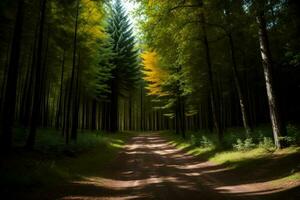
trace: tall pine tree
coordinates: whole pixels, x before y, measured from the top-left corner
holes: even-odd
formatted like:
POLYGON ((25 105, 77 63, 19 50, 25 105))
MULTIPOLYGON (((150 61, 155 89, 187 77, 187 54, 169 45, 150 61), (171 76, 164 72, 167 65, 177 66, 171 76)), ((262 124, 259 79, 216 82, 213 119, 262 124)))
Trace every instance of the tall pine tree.
POLYGON ((112 71, 111 87, 110 104, 110 114, 110 131, 114 132, 118 131, 118 104, 120 96, 129 97, 131 89, 133 89, 140 77, 140 73, 138 61, 137 56, 139 51, 135 49, 135 39, 128 16, 120 0, 116 0, 112 2, 111 13, 109 18, 108 33, 112 39, 114 58, 111 63, 116 67, 112 71))

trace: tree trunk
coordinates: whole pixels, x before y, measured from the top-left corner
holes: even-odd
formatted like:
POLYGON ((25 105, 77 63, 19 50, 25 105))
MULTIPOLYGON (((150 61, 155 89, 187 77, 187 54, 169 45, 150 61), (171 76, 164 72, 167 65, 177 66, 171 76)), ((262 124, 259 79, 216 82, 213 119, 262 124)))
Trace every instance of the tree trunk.
POLYGON ((48 123, 48 113, 49 111, 48 106, 49 98, 48 98, 50 94, 51 83, 48 83, 48 79, 47 74, 48 74, 47 61, 48 56, 49 40, 49 29, 48 29, 46 37, 47 37, 46 42, 45 52, 44 57, 42 70, 41 75, 42 73, 41 82, 41 90, 43 95, 41 97, 44 112, 40 113, 43 115, 41 115, 42 123, 37 123, 40 124, 44 127, 47 127, 48 123))
POLYGON ((64 75, 65 59, 66 50, 64 49, 63 53, 61 74, 60 88, 59 99, 57 111, 56 117, 55 126, 57 130, 60 128, 60 124, 62 111, 62 103, 63 87, 64 75))
POLYGON ((92 119, 91 130, 94 130, 92 131, 96 130, 96 115, 97 105, 97 101, 94 99, 92 102, 92 119))
MULTIPOLYGON (((27 70, 25 80, 23 85, 24 85, 22 92, 22 95, 20 104, 19 119, 20 123, 24 126, 25 125, 24 120, 25 122, 24 117, 25 107, 26 103, 25 98, 26 100, 28 94, 29 86, 31 71, 31 60, 32 60, 30 56, 27 57, 29 57, 28 60, 27 70)), ((30 52, 31 56, 32 55, 33 49, 33 47, 30 52)))
POLYGON ((200 21, 202 29, 204 46, 206 54, 206 60, 208 71, 208 77, 210 93, 210 98, 212 113, 213 118, 213 122, 219 138, 219 142, 223 143, 223 131, 221 127, 219 119, 220 115, 218 107, 216 101, 215 95, 213 78, 212 67, 210 51, 206 28, 206 22, 205 17, 203 12, 201 12, 200 17, 200 21))
POLYGON ((8 69, 10 61, 10 46, 8 43, 7 47, 8 46, 7 48, 5 64, 4 63, 3 77, 1 86, 0 101, 0 113, 2 113, 3 105, 3 103, 4 99, 3 99, 5 95, 5 89, 7 81, 7 77, 8 69))
POLYGON ((18 73, 20 62, 19 64, 20 59, 21 41, 23 25, 23 21, 24 9, 23 11, 24 4, 24 0, 19 0, 18 5, 16 19, 14 29, 12 44, 11 51, 10 60, 7 73, 7 80, 4 99, 3 103, 2 118, 2 124, 1 147, 5 150, 10 151, 12 144, 12 131, 14 120, 15 111, 16 105, 16 93, 18 77, 18 73))
POLYGON ((38 39, 39 29, 39 20, 38 18, 35 30, 34 41, 33 43, 32 54, 30 77, 28 86, 28 90, 26 92, 26 98, 23 99, 24 103, 23 121, 23 125, 26 127, 28 127, 30 125, 30 121, 32 108, 33 94, 34 80, 35 68, 37 52, 36 51, 38 39))
POLYGON ((70 84, 69 93, 67 98, 68 98, 67 104, 66 115, 65 134, 65 143, 68 144, 69 144, 69 140, 70 122, 71 105, 73 90, 73 86, 75 78, 76 59, 77 49, 77 35, 78 27, 79 9, 79 0, 77 0, 76 12, 75 25, 74 30, 73 47, 73 51, 72 68, 70 84))
POLYGON ((40 107, 42 84, 42 77, 43 75, 41 74, 43 70, 42 57, 44 35, 44 31, 46 6, 47 0, 43 0, 41 4, 40 15, 39 29, 39 33, 37 47, 36 51, 37 53, 35 69, 35 85, 34 90, 33 105, 31 114, 31 118, 29 135, 27 139, 26 146, 26 147, 30 149, 34 148, 37 125, 38 120, 40 112, 40 107))
POLYGON ((238 75, 236 59, 235 54, 234 44, 233 40, 232 35, 231 33, 228 34, 229 40, 230 50, 232 62, 232 69, 234 81, 236 88, 238 94, 240 107, 242 116, 243 124, 247 135, 249 135, 251 131, 251 129, 249 121, 248 111, 246 108, 246 104, 245 97, 241 89, 241 86, 240 81, 238 75))
POLYGON ((140 98, 140 130, 143 131, 144 131, 144 115, 145 117, 144 113, 144 111, 143 107, 144 109, 143 100, 144 102, 143 93, 143 86, 141 86, 141 90, 140 93, 141 91, 140 98))
MULTIPOLYGON (((77 72, 77 78, 75 87, 74 98, 73 108, 72 123, 71 136, 71 140, 76 142, 77 141, 77 137, 78 121, 79 111, 80 99, 79 82, 79 72, 77 72)), ((79 66, 79 61, 78 64, 79 66)))
POLYGON ((110 131, 114 133, 118 131, 119 118, 118 115, 118 97, 117 80, 114 79, 112 82, 111 90, 111 94, 110 111, 110 131))
POLYGON ((175 131, 177 135, 179 135, 180 127, 180 116, 179 112, 180 112, 179 104, 179 100, 178 100, 179 98, 177 97, 176 105, 175 106, 175 131))
POLYGON ((283 147, 280 141, 280 137, 285 136, 286 134, 286 130, 280 114, 279 107, 277 99, 274 88, 273 79, 273 63, 269 44, 268 35, 266 27, 266 22, 265 18, 264 13, 259 13, 256 17, 258 25, 259 25, 259 32, 260 50, 262 58, 262 61, 266 86, 268 100, 271 120, 273 132, 274 141, 277 148, 281 148, 283 147))
POLYGON ((131 132, 132 128, 132 95, 130 92, 129 103, 129 120, 128 124, 129 122, 129 127, 128 127, 131 132))
POLYGON ((186 128, 185 113, 185 107, 183 97, 179 97, 179 108, 180 120, 181 134, 183 139, 187 138, 186 137, 185 132, 186 132, 186 128))

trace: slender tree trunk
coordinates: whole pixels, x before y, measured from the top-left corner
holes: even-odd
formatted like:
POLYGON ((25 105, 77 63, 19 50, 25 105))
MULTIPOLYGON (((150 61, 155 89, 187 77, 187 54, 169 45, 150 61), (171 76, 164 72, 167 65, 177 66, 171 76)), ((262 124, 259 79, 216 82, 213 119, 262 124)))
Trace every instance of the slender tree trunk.
POLYGON ((90 119, 89 121, 90 106, 88 98, 86 102, 85 117, 85 129, 89 129, 90 127, 89 123, 90 119))
POLYGON ((30 77, 28 86, 28 90, 26 91, 26 95, 24 99, 23 98, 24 104, 23 120, 23 125, 27 128, 30 124, 31 115, 33 98, 34 80, 36 60, 37 52, 36 50, 38 41, 39 29, 39 23, 40 19, 37 19, 36 27, 35 30, 33 46, 32 51, 32 57, 30 71, 30 77))
POLYGON ((45 101, 44 105, 43 126, 44 127, 49 127, 49 120, 50 122, 49 117, 50 117, 49 106, 50 93, 51 83, 47 83, 49 84, 45 90, 44 103, 45 101))
POLYGON ((67 91, 69 87, 69 81, 66 82, 65 91, 66 91, 64 95, 64 100, 63 111, 62 126, 62 132, 61 130, 62 136, 65 136, 66 122, 67 122, 66 118, 67 114, 66 115, 67 111, 67 104, 68 100, 67 91))
POLYGON ((177 99, 175 107, 175 131, 177 135, 179 135, 180 127, 180 113, 179 115, 180 111, 179 102, 179 97, 177 97, 177 99))
POLYGON ((2 113, 3 106, 3 102, 5 100, 3 99, 5 95, 5 89, 7 81, 7 77, 8 69, 10 61, 10 45, 8 44, 6 55, 6 60, 5 60, 3 77, 1 86, 0 101, 0 113, 2 113))
POLYGON ((101 123, 102 125, 101 130, 107 130, 106 123, 106 115, 107 117, 106 112, 106 105, 105 107, 106 103, 104 102, 102 102, 101 105, 101 123))
POLYGON ((49 29, 48 29, 46 37, 46 42, 45 53, 43 57, 44 58, 43 63, 43 65, 41 74, 41 93, 43 94, 41 97, 43 107, 43 111, 44 111, 41 116, 41 119, 43 119, 41 124, 42 124, 43 127, 47 127, 48 125, 48 111, 49 113, 48 105, 50 93, 50 87, 51 83, 49 81, 47 76, 48 72, 47 64, 48 58, 49 39, 49 29))
POLYGON ((57 130, 60 128, 60 124, 62 111, 62 104, 63 88, 64 74, 65 62, 65 58, 66 50, 64 49, 63 53, 61 74, 61 79, 60 86, 59 99, 57 111, 56 117, 55 126, 57 130))
POLYGON ((46 6, 47 0, 43 0, 41 4, 40 15, 40 20, 39 25, 40 23, 39 30, 39 34, 36 52, 37 52, 37 58, 35 68, 35 82, 33 102, 33 106, 31 114, 31 118, 29 135, 27 139, 26 146, 26 147, 30 149, 34 148, 37 125, 38 120, 40 112, 40 107, 42 83, 40 82, 44 81, 41 79, 43 75, 41 74, 43 70, 42 67, 43 67, 42 60, 43 43, 44 37, 45 14, 46 10, 46 6))
MULTIPOLYGON (((80 99, 79 82, 79 70, 78 68, 77 74, 77 78, 75 87, 73 108, 72 123, 71 136, 71 140, 76 142, 77 141, 77 137, 78 121, 79 111, 80 99)), ((79 61, 78 64, 79 66, 79 61)))
POLYGON ((264 13, 259 13, 256 18, 259 26, 259 32, 260 50, 262 58, 264 74, 268 99, 270 114, 272 125, 274 141, 277 148, 281 148, 283 147, 280 141, 280 137, 285 136, 286 134, 286 130, 280 114, 278 101, 275 93, 273 79, 273 63, 269 44, 268 35, 266 27, 266 22, 265 18, 264 13))
POLYGON ((118 97, 117 80, 114 79, 112 82, 111 91, 112 91, 111 94, 110 111, 111 112, 110 119, 110 131, 113 132, 113 133, 118 131, 119 118, 118 115, 118 97))
POLYGON ((130 93, 129 102, 129 130, 132 130, 132 97, 130 93))
POLYGON ((10 151, 12 144, 12 131, 14 120, 15 111, 16 105, 16 97, 17 93, 16 92, 17 86, 20 56, 21 45, 21 41, 23 25, 23 21, 24 9, 23 11, 24 4, 24 0, 19 0, 18 5, 16 19, 14 29, 11 51, 10 59, 7 74, 7 79, 4 99, 3 103, 2 118, 2 124, 1 147, 6 151, 10 151))
POLYGON ((97 101, 94 99, 92 102, 92 123, 91 130, 96 130, 96 113, 97 105, 97 101))
POLYGON ((76 64, 77 48, 77 37, 78 25, 79 11, 79 7, 80 3, 79 0, 77 0, 76 12, 75 25, 74 31, 73 46, 73 51, 72 68, 70 84, 69 93, 67 98, 68 98, 66 113, 66 117, 65 132, 65 143, 69 145, 70 123, 71 125, 70 121, 71 105, 72 100, 73 88, 75 77, 76 64))
POLYGON ((232 62, 232 69, 234 81, 236 88, 238 94, 240 107, 242 116, 243 124, 247 135, 249 135, 251 131, 251 129, 249 121, 248 111, 246 108, 246 103, 244 95, 241 89, 241 86, 240 81, 238 76, 237 65, 236 61, 234 44, 233 40, 232 35, 231 33, 228 34, 229 40, 230 50, 232 62))
POLYGON ((179 109, 180 120, 181 134, 183 139, 187 138, 186 137, 185 132, 186 132, 186 128, 185 113, 185 107, 183 97, 179 97, 179 107, 180 111, 179 109))
POLYGON ((143 86, 141 86, 141 89, 140 93, 141 91, 140 98, 140 130, 143 131, 144 131, 144 118, 143 103, 144 99, 143 98, 143 86))
POLYGON ((84 129, 84 121, 85 115, 84 117, 85 113, 85 109, 86 99, 85 97, 82 97, 82 101, 81 116, 81 131, 85 130, 84 129))
MULTIPOLYGON (((210 49, 207 34, 206 26, 206 22, 205 17, 203 12, 201 12, 200 17, 200 21, 202 29, 203 38, 204 46, 206 54, 206 61, 208 69, 208 77, 210 93, 210 98, 212 113, 214 125, 216 130, 218 134, 219 140, 222 144, 223 141, 223 132, 219 119, 220 115, 216 100, 215 96, 214 85, 212 69, 212 65, 211 60, 210 49)), ((203 7, 203 5, 200 6, 203 7)))
MULTIPOLYGON (((29 55, 28 62, 26 76, 25 78, 23 92, 22 90, 22 95, 20 105, 19 120, 22 125, 25 125, 24 122, 25 103, 26 102, 25 100, 28 94, 28 88, 30 80, 31 69, 30 64, 31 66, 31 58, 29 55)), ((33 48, 30 52, 32 56, 33 48)))

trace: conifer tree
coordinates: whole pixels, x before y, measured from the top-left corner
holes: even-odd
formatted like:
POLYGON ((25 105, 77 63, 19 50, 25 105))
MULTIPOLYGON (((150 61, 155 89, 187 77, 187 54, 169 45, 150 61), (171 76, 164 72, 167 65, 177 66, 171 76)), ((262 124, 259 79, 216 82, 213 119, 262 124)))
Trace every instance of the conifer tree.
POLYGON ((112 62, 114 58, 114 54, 113 51, 111 38, 110 38, 108 34, 107 38, 103 38, 100 42, 99 52, 100 56, 99 64, 96 70, 95 77, 94 90, 95 88, 94 94, 97 99, 106 100, 111 92, 109 82, 113 77, 112 76, 112 71, 115 67, 112 62))
POLYGON ((109 19, 108 32, 111 38, 112 38, 113 52, 115 55, 112 63, 115 67, 112 71, 111 88, 110 103, 111 101, 110 130, 112 132, 116 132, 118 129, 118 108, 119 96, 127 97, 130 95, 130 91, 133 89, 140 77, 139 66, 137 56, 138 52, 135 48, 135 39, 128 16, 125 11, 120 0, 115 0, 117 1, 112 2, 111 15, 109 19))

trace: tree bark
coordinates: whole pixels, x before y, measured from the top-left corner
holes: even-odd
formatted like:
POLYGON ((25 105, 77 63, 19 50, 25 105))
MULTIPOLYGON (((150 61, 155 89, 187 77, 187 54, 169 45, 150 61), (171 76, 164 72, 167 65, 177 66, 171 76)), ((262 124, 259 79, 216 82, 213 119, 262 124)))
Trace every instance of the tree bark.
POLYGON ((42 57, 44 34, 45 16, 47 0, 43 0, 41 4, 40 15, 39 29, 39 33, 37 47, 36 51, 37 53, 35 69, 35 85, 34 90, 33 105, 31 114, 31 118, 29 135, 27 139, 26 146, 26 147, 30 149, 34 148, 37 125, 40 112, 40 103, 41 97, 42 83, 42 77, 43 75, 41 74, 43 70, 42 57))
POLYGON ((280 137, 285 136, 286 134, 286 129, 283 122, 280 114, 278 101, 275 93, 273 79, 273 63, 270 49, 267 30, 266 26, 266 22, 265 18, 264 13, 259 13, 256 17, 257 22, 259 27, 259 32, 260 50, 261 54, 265 80, 268 100, 271 120, 273 132, 274 141, 277 148, 282 148, 283 146, 281 142, 280 141, 280 137))
POLYGON ((62 62, 61 68, 62 66, 61 73, 60 90, 59 94, 59 98, 57 112, 56 117, 55 126, 57 130, 60 128, 60 124, 62 111, 62 103, 63 87, 64 75, 65 61, 65 57, 66 51, 64 48, 62 62))
POLYGON ((186 137, 186 133, 185 135, 186 129, 185 113, 185 103, 183 97, 179 97, 179 105, 180 109, 179 111, 180 115, 180 119, 181 133, 183 139, 187 138, 186 137))
POLYGON ((246 104, 245 97, 241 89, 240 79, 239 79, 238 75, 236 59, 233 38, 231 33, 228 33, 229 43, 231 56, 232 62, 232 69, 235 86, 238 94, 240 107, 242 116, 243 124, 247 135, 249 135, 251 131, 251 127, 250 126, 248 112, 246 108, 246 104))
MULTIPOLYGON (((218 107, 216 101, 215 95, 213 78, 212 67, 210 51, 210 49, 207 34, 206 26, 206 22, 205 17, 203 12, 201 12, 200 17, 200 22, 202 29, 203 39, 206 56, 206 60, 208 72, 208 76, 210 95, 211 108, 212 110, 213 122, 219 138, 219 142, 222 143, 223 141, 223 131, 221 127, 219 119, 220 115, 218 107)), ((203 7, 203 5, 200 6, 203 7)))
POLYGON ((129 124, 129 127, 128 127, 131 132, 132 128, 132 95, 130 92, 129 103, 129 117, 128 115, 129 119, 129 123, 128 121, 129 124))
MULTIPOLYGON (((80 100, 79 82, 79 67, 78 68, 77 77, 74 94, 73 110, 72 121, 71 138, 71 140, 75 142, 77 141, 77 137, 78 121, 79 112, 80 100)), ((79 65, 79 61, 78 64, 79 65)))
POLYGON ((96 115, 97 105, 97 101, 94 99, 92 102, 92 119, 91 130, 96 130, 96 115))
POLYGON ((77 0, 76 11, 75 25, 74 29, 73 48, 72 68, 69 92, 67 99, 68 98, 67 104, 66 115, 65 134, 65 143, 68 144, 69 144, 70 124, 71 124, 70 122, 71 104, 73 91, 73 87, 75 78, 76 62, 77 46, 77 37, 78 25, 79 11, 79 7, 80 3, 79 0, 77 0))
POLYGON ((113 79, 112 81, 111 92, 110 113, 110 132, 114 132, 113 133, 117 132, 119 127, 118 128, 119 123, 118 110, 118 89, 117 80, 113 79))
POLYGON ((7 73, 7 80, 4 99, 3 103, 2 118, 2 124, 1 147, 6 151, 10 151, 12 144, 12 131, 16 106, 16 97, 17 93, 16 93, 18 77, 18 73, 20 62, 21 39, 22 35, 23 24, 24 6, 24 0, 19 0, 18 5, 16 19, 14 29, 12 44, 11 51, 10 60, 7 73))

